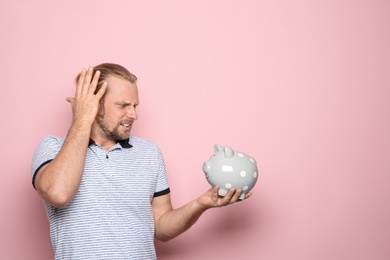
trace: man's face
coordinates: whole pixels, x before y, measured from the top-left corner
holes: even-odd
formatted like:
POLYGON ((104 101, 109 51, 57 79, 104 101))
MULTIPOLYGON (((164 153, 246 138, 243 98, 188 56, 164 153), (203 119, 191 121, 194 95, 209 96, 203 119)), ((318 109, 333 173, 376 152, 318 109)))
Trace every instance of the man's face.
POLYGON ((102 139, 114 141, 123 140, 129 138, 133 122, 138 118, 136 108, 139 103, 137 85, 126 80, 111 76, 107 77, 108 88, 104 98, 104 114, 102 117, 98 116, 96 120, 100 129, 99 134, 102 139))

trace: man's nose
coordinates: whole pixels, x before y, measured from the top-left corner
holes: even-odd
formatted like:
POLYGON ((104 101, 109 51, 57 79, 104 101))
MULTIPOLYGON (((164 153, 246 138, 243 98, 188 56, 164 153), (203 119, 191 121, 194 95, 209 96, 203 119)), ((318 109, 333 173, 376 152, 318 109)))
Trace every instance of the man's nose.
POLYGON ((138 115, 136 109, 137 108, 133 106, 129 106, 129 108, 127 112, 127 117, 131 118, 135 120, 139 119, 138 118, 138 115))

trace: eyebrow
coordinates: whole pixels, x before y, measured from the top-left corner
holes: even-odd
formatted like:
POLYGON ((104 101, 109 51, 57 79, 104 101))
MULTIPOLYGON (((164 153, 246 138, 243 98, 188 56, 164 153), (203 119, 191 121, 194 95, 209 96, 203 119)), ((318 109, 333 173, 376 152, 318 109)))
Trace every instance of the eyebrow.
POLYGON ((115 104, 124 105, 131 105, 138 106, 139 104, 139 102, 138 101, 133 103, 132 102, 122 101, 119 101, 115 102, 115 104))

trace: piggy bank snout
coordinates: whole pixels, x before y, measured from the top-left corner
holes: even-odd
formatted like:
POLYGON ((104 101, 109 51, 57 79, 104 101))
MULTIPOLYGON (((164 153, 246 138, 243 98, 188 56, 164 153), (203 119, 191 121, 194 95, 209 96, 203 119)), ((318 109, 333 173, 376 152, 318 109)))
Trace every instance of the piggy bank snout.
POLYGON ((206 177, 207 179, 209 175, 207 174, 209 173, 211 168, 211 164, 207 161, 203 163, 203 167, 202 168, 204 173, 205 173, 206 177))

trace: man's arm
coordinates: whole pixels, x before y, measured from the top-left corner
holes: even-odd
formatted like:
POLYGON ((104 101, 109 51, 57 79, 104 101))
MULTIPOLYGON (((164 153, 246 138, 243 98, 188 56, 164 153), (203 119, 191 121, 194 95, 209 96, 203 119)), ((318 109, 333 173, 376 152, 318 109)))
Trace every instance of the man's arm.
POLYGON ((90 137, 91 128, 97 114, 99 101, 103 95, 106 89, 107 84, 106 82, 95 96, 94 92, 101 72, 96 72, 92 80, 93 68, 89 68, 88 71, 84 70, 81 73, 76 88, 76 93, 74 98, 67 98, 67 101, 71 103, 73 114, 73 120, 63 145, 56 157, 49 163, 43 166, 36 174, 34 185, 40 194, 47 202, 55 207, 65 207, 73 198, 77 192, 79 187, 84 167, 87 149, 90 137))
MULTIPOLYGON (((237 202, 242 191, 231 189, 225 197, 218 196, 218 191, 219 187, 215 186, 214 188, 206 192, 196 199, 181 207, 176 209, 172 208, 171 200, 169 194, 153 198, 152 205, 155 221, 155 238, 161 241, 167 241, 179 235, 189 229, 199 218, 206 210, 216 207, 222 207, 237 202)), ((250 197, 252 193, 248 192, 246 198, 250 197)))

